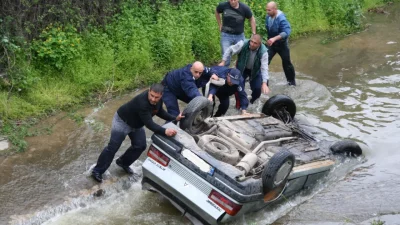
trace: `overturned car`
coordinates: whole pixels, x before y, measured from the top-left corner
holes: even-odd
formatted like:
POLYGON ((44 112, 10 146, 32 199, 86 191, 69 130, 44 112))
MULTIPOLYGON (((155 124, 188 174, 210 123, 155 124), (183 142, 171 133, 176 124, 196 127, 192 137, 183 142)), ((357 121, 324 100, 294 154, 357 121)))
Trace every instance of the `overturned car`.
POLYGON ((211 103, 204 97, 197 97, 188 104, 184 111, 185 119, 180 122, 179 127, 172 123, 168 123, 163 126, 180 130, 174 138, 154 134, 143 167, 142 188, 160 193, 191 220, 205 224, 218 224, 233 220, 248 212, 259 210, 266 206, 276 202, 284 196, 292 195, 314 184, 316 180, 326 175, 336 162, 332 154, 344 154, 350 156, 358 156, 362 154, 362 150, 358 144, 349 140, 343 140, 335 142, 317 140, 298 126, 294 119, 296 107, 292 99, 284 95, 277 95, 270 98, 264 105, 260 114, 217 117, 209 117, 211 113, 211 103))

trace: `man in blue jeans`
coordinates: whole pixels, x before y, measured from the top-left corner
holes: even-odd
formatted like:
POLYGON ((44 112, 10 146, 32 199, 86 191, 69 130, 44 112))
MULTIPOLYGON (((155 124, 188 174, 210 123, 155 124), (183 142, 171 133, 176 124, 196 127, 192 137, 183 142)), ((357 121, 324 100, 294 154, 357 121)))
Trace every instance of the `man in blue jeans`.
MULTIPOLYGON (((241 40, 245 40, 244 31, 244 22, 246 18, 249 19, 251 27, 252 34, 256 34, 256 23, 254 17, 250 8, 245 4, 238 1, 240 0, 229 0, 221 3, 216 7, 215 15, 221 34, 221 38, 220 42, 221 44, 222 56, 230 46, 237 43, 241 40), (222 14, 222 23, 221 18, 220 14, 222 14)), ((230 65, 230 56, 226 63, 225 67, 230 65)))
POLYGON ((288 43, 288 38, 291 32, 291 27, 283 12, 279 10, 275 2, 272 1, 267 4, 266 8, 267 14, 265 25, 268 35, 268 39, 266 43, 267 47, 268 45, 269 64, 277 52, 282 60, 282 65, 288 84, 289 85, 296 86, 295 75, 295 70, 290 58, 290 51, 288 43))
POLYGON ((250 40, 241 41, 234 45, 230 46, 224 55, 222 60, 219 64, 219 66, 223 66, 228 58, 228 56, 238 54, 238 58, 237 62, 236 67, 241 73, 244 80, 249 79, 250 87, 252 91, 250 102, 252 105, 255 100, 261 96, 261 93, 268 94, 270 91, 268 84, 269 75, 268 72, 268 51, 266 47, 262 42, 262 37, 258 34, 254 34, 250 40))
POLYGON ((172 136, 176 135, 177 131, 170 128, 164 128, 154 122, 151 118, 155 115, 165 120, 170 121, 175 120, 179 121, 183 117, 181 113, 176 117, 169 114, 163 109, 162 105, 163 103, 161 99, 163 93, 164 87, 162 84, 153 84, 150 89, 143 92, 135 97, 130 101, 120 107, 115 114, 112 122, 111 135, 109 142, 100 155, 96 165, 92 171, 92 176, 97 182, 102 182, 102 175, 109 167, 116 153, 127 135, 131 141, 131 145, 125 152, 125 153, 116 160, 116 164, 119 166, 129 174, 133 174, 133 170, 129 166, 138 159, 141 154, 146 148, 146 139, 144 127, 145 126, 156 134, 164 134, 167 136, 172 136))

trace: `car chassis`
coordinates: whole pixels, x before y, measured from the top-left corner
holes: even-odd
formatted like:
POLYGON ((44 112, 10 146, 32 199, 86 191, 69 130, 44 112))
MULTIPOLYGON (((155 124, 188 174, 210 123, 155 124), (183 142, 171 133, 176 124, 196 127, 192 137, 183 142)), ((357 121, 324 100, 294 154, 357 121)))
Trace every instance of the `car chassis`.
POLYGON ((317 180, 326 175, 335 164, 334 154, 344 154, 350 156, 358 156, 362 154, 362 150, 356 142, 349 140, 332 141, 317 140, 301 128, 294 119, 296 107, 292 99, 284 95, 277 95, 270 98, 263 106, 262 113, 256 114, 218 117, 210 117, 212 106, 206 98, 201 96, 194 99, 188 104, 184 111, 185 118, 180 122, 179 127, 172 123, 166 123, 163 127, 178 129, 178 134, 174 137, 167 137, 163 135, 154 134, 143 167, 142 188, 148 190, 158 192, 165 197, 188 218, 194 223, 213 224, 219 224, 233 220, 246 213, 259 210, 276 202, 284 196, 290 196, 314 184, 317 180))

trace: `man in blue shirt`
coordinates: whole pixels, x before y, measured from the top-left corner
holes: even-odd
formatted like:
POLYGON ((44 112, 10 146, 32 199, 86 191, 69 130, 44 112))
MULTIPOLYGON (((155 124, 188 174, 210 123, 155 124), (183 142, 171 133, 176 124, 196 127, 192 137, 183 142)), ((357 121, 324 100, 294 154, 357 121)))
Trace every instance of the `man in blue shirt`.
POLYGON ((240 107, 242 111, 242 115, 247 114, 246 110, 249 102, 247 98, 247 95, 244 88, 244 80, 239 70, 234 68, 230 68, 223 66, 216 66, 211 68, 217 73, 219 78, 225 79, 225 85, 219 86, 212 84, 210 85, 210 89, 207 97, 210 101, 214 101, 214 96, 217 96, 220 102, 218 109, 214 116, 214 117, 218 117, 224 115, 227 111, 229 107, 229 97, 234 95, 237 91, 240 103, 240 107))
POLYGON ((167 108, 168 113, 174 116, 178 116, 180 111, 179 110, 178 99, 188 104, 193 98, 203 95, 199 92, 199 88, 204 87, 210 78, 213 79, 219 79, 210 68, 205 68, 201 62, 197 61, 192 64, 189 64, 182 68, 168 72, 165 76, 162 82, 164 86, 164 92, 162 98, 167 108))
POLYGON ((288 44, 288 38, 291 32, 291 27, 283 12, 279 10, 275 2, 272 1, 267 4, 266 8, 267 14, 265 25, 268 35, 268 40, 266 44, 268 48, 269 64, 276 53, 277 53, 281 56, 283 69, 288 83, 290 85, 296 85, 295 76, 295 71, 290 59, 290 50, 288 44))

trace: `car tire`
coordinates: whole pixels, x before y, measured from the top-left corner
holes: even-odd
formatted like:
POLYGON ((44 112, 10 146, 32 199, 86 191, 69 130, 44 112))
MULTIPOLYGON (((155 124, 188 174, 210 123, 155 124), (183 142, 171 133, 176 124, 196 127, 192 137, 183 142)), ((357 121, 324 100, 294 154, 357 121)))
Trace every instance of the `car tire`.
POLYGON ((190 134, 197 134, 204 130, 207 126, 204 122, 204 119, 211 116, 212 106, 211 102, 205 97, 201 96, 198 96, 191 100, 186 107, 182 113, 185 117, 181 119, 180 123, 179 124, 180 128, 186 131, 190 134))
POLYGON ((361 155, 362 154, 362 150, 359 145, 355 142, 350 140, 344 140, 334 143, 330 148, 330 150, 335 154, 343 154, 356 157, 361 155))
POLYGON ((262 111, 265 115, 272 116, 284 122, 290 122, 294 117, 296 113, 296 106, 293 100, 289 97, 285 95, 275 95, 267 100, 267 101, 263 106, 262 111))
POLYGON ((231 144, 227 141, 217 136, 211 135, 203 135, 200 139, 198 143, 198 146, 216 159, 232 165, 236 164, 239 158, 239 152, 236 148, 236 147, 231 144))
POLYGON ((265 194, 286 183, 290 173, 292 171, 295 161, 295 156, 289 150, 283 149, 273 155, 267 163, 262 173, 262 178, 263 190, 264 194, 265 194))

